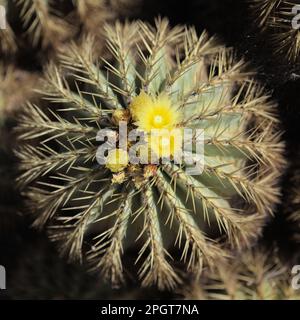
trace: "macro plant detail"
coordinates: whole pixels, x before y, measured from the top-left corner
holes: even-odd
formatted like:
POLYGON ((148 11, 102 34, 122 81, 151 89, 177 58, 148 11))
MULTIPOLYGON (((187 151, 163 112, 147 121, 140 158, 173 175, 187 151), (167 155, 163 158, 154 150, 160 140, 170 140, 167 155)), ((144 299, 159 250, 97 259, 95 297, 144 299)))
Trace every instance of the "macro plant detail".
POLYGON ((275 49, 275 53, 287 58, 291 62, 295 62, 299 59, 300 47, 300 20, 299 15, 300 9, 298 1, 294 0, 251 0, 252 8, 259 26, 266 35, 269 35, 275 49))
MULTIPOLYGON (((51 239, 57 242, 62 254, 68 255, 71 260, 88 261, 93 271, 98 271, 115 286, 124 281, 124 258, 129 250, 136 252, 135 262, 139 267, 138 275, 143 286, 157 285, 161 289, 171 289, 182 281, 178 271, 184 267, 187 272, 199 275, 203 265, 213 267, 217 261, 228 256, 230 248, 240 249, 249 245, 258 237, 266 219, 271 214, 280 194, 277 181, 284 166, 282 154, 284 147, 278 129, 278 121, 273 103, 247 71, 244 62, 235 60, 232 51, 219 44, 205 32, 198 36, 193 28, 181 27, 170 28, 167 20, 157 19, 154 27, 142 22, 111 26, 105 28, 107 44, 111 57, 101 58, 97 53, 95 40, 89 36, 80 44, 73 44, 60 52, 58 65, 51 63, 47 68, 44 87, 40 91, 44 101, 39 104, 29 104, 20 117, 19 134, 20 147, 17 154, 21 161, 22 174, 18 181, 35 216, 34 226, 41 228, 47 227, 51 239), (126 157, 130 142, 124 148, 113 148, 108 152, 106 165, 97 163, 97 151, 102 143, 96 139, 99 130, 110 129, 119 145, 118 131, 120 122, 125 122, 128 127, 148 133, 152 128, 169 130, 189 128, 204 130, 204 169, 200 175, 188 175, 185 163, 175 164, 172 153, 168 162, 155 164, 131 164, 126 157)), ((164 149, 160 143, 155 149, 161 160, 164 149)), ((163 137, 167 144, 175 146, 170 137, 163 137)), ((192 150, 192 155, 197 156, 196 151, 192 150)))

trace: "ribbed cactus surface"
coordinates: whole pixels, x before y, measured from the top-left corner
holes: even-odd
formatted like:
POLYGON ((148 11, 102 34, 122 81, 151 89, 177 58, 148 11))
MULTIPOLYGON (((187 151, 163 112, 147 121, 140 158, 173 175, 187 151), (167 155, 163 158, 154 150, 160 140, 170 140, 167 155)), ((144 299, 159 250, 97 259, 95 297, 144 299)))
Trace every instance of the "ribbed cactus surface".
MULTIPOLYGON (((94 41, 90 36, 80 45, 73 45, 61 52, 59 65, 52 64, 48 67, 44 88, 41 92, 45 101, 39 105, 29 104, 20 121, 20 148, 18 154, 22 161, 21 167, 24 172, 19 180, 36 216, 35 225, 41 227, 48 226, 51 238, 59 243, 60 250, 74 260, 82 260, 85 256, 92 266, 115 285, 124 280, 123 258, 128 249, 135 254, 142 286, 156 285, 160 288, 171 288, 182 282, 176 269, 184 267, 188 272, 199 273, 203 264, 213 266, 218 259, 226 256, 229 247, 240 248, 248 245, 258 236, 267 216, 271 214, 279 195, 277 181, 284 163, 282 158, 283 146, 277 126, 278 120, 272 103, 261 87, 252 80, 243 63, 234 59, 231 50, 219 45, 205 33, 198 36, 193 28, 181 27, 170 28, 166 20, 158 19, 154 27, 143 22, 105 27, 106 39, 111 58, 103 59, 96 54, 94 41), (182 145, 173 137, 166 135, 157 143, 152 143, 151 129, 176 130, 179 135, 185 128, 203 130, 203 172, 191 175, 187 162, 176 164, 175 155, 182 145), (137 129, 149 138, 137 154, 146 156, 151 149, 158 159, 158 163, 131 163, 128 154, 131 143, 122 147, 119 134, 120 124, 125 124, 130 129, 137 129), (109 129, 118 144, 108 152, 106 164, 99 164, 97 153, 101 144, 97 139, 100 129, 109 129), (39 141, 38 145, 32 146, 32 141, 39 141)), ((192 159, 197 159, 201 154, 194 148, 188 152, 192 159)))

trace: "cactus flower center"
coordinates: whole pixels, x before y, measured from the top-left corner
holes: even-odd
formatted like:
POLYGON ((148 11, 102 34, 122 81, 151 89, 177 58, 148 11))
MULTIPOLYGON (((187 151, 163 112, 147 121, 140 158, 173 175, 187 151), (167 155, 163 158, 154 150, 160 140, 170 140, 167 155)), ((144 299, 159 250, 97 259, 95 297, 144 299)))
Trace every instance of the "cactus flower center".
POLYGON ((136 120, 136 124, 140 129, 148 132, 154 129, 172 129, 176 127, 180 121, 181 117, 181 114, 176 108, 172 107, 171 101, 167 95, 160 95, 156 97, 152 97, 145 93, 146 92, 141 92, 138 96, 134 98, 130 106, 131 113, 134 120, 136 120))
POLYGON ((157 115, 156 117, 155 115, 154 121, 155 125, 161 125, 163 121, 163 117, 161 115, 157 115))

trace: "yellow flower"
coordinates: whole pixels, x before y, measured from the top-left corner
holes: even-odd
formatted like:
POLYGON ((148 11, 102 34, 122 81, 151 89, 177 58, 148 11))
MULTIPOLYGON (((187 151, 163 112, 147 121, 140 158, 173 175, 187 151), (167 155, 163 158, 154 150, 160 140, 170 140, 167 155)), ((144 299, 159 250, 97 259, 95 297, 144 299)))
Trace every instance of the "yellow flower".
POLYGON ((140 129, 145 131, 149 131, 153 129, 171 129, 175 128, 181 119, 181 115, 179 111, 173 107, 172 108, 171 102, 168 96, 163 94, 155 98, 152 98, 144 92, 141 92, 140 95, 134 98, 130 106, 131 113, 133 118, 136 122, 136 124, 140 129))
POLYGON ((138 120, 139 116, 138 116, 141 110, 149 108, 152 104, 153 102, 150 96, 148 95, 143 91, 141 91, 141 93, 133 99, 129 107, 132 117, 134 120, 138 120))
POLYGON ((120 149, 113 149, 108 152, 108 155, 106 159, 106 166, 110 171, 115 173, 124 170, 127 166, 129 162, 128 154, 126 150, 120 149))

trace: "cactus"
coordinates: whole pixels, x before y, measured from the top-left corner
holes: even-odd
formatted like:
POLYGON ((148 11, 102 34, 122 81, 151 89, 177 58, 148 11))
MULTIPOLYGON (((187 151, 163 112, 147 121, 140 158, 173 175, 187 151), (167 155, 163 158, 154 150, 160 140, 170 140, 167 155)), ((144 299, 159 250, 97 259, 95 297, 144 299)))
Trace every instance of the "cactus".
POLYGON ((138 7, 138 2, 134 2, 130 0, 121 1, 121 0, 106 1, 102 0, 65 0, 58 3, 52 0, 15 0, 21 9, 21 16, 24 26, 27 30, 27 33, 33 44, 35 46, 41 42, 43 47, 51 46, 56 47, 67 40, 71 39, 78 34, 80 28, 80 24, 84 25, 84 30, 89 32, 101 39, 103 26, 105 22, 111 21, 122 15, 129 6, 130 9, 138 7), (71 8, 65 13, 64 6, 71 8))
MULTIPOLYGON (((0 0, 0 14, 6 13, 6 29, 0 29, 0 53, 12 61, 16 53, 22 54, 23 50, 38 50, 37 53, 43 58, 45 53, 54 52, 66 42, 73 40, 77 41, 83 33, 89 32, 98 38, 99 51, 104 46, 99 44, 103 42, 103 23, 113 21, 119 18, 129 17, 140 8, 140 1, 124 0, 113 0, 109 1, 103 0, 65 0, 61 1, 47 0, 16 0, 10 1, 4 0, 0 0), (22 25, 20 30, 19 22, 22 25), (16 33, 14 29, 18 29, 16 33)), ((1 25, 4 21, 0 21, 1 25)))
POLYGON ((254 248, 249 252, 243 253, 241 257, 231 264, 219 265, 213 272, 209 272, 201 279, 201 283, 198 281, 194 282, 189 288, 184 288, 180 294, 186 299, 205 300, 300 300, 300 291, 292 288, 291 283, 292 277, 289 269, 282 264, 274 252, 270 253, 259 248, 254 248))
POLYGON ((272 41, 275 53, 287 58, 290 62, 295 62, 299 60, 300 48, 300 28, 293 28, 292 22, 296 17, 297 11, 293 12, 293 7, 300 4, 294 0, 290 1, 286 0, 251 0, 253 10, 255 14, 255 19, 258 23, 259 27, 264 31, 266 35, 270 33, 270 40, 272 41))
MULTIPOLYGON (((71 260, 88 260, 92 270, 101 272, 104 278, 116 285, 124 281, 123 253, 130 249, 136 252, 136 262, 139 267, 138 275, 143 286, 157 285, 161 289, 170 289, 182 282, 176 269, 184 267, 189 272, 199 274, 203 265, 214 266, 215 262, 228 254, 230 247, 239 249, 251 244, 259 235, 266 218, 271 214, 280 194, 277 181, 284 164, 282 155, 283 147, 277 127, 278 121, 274 106, 262 88, 252 80, 242 61, 235 61, 232 51, 218 44, 204 32, 199 38, 194 29, 180 26, 170 29, 166 19, 157 19, 155 27, 141 22, 106 27, 106 37, 113 59, 104 62, 95 54, 93 40, 89 37, 79 45, 74 44, 60 54, 60 65, 49 64, 44 87, 41 91, 48 108, 29 103, 25 114, 20 118, 19 131, 20 148, 17 153, 21 160, 20 184, 36 217, 34 225, 40 228, 48 225, 51 240, 58 242, 62 254, 67 254, 71 260), (120 120, 132 128, 137 128, 149 138, 149 128, 162 128, 168 131, 176 129, 180 132, 184 127, 205 129, 204 147, 205 162, 203 174, 189 175, 187 163, 176 164, 173 157, 178 150, 171 136, 162 138, 171 146, 169 160, 164 164, 161 156, 157 164, 132 164, 124 160, 123 155, 127 147, 113 149, 106 164, 101 165, 96 161, 99 144, 96 137, 100 128, 109 128, 114 132, 118 132, 120 120), (32 147, 31 140, 40 140, 38 147, 32 147)), ((146 156, 153 146, 148 142, 141 146, 139 155, 146 156)), ((158 144, 156 156, 165 150, 158 144)), ((192 150, 193 160, 198 155, 192 150)))
POLYGON ((27 34, 31 41, 34 46, 38 45, 41 41, 43 47, 46 47, 50 45, 55 46, 67 39, 71 37, 74 31, 70 23, 69 23, 62 17, 57 16, 53 12, 55 3, 51 0, 15 0, 17 4, 21 9, 20 15, 23 22, 23 24, 27 31, 27 34))

